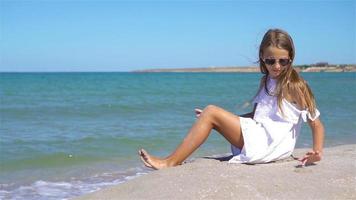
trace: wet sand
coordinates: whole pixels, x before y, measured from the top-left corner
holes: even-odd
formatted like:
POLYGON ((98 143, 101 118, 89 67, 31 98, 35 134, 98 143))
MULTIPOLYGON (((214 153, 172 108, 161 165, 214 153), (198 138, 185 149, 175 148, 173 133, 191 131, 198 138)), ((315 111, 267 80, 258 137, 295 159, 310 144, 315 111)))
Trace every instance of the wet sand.
MULTIPOLYGON (((124 183, 76 198, 81 200, 102 199, 356 199, 356 145, 344 145, 335 147, 325 148, 323 160, 317 164, 304 167, 299 167, 299 162, 291 158, 273 163, 252 165, 240 164, 230 164, 226 161, 221 161, 215 157, 199 158, 192 162, 187 163, 180 166, 152 172, 124 183)), ((293 155, 298 157, 303 155, 309 149, 296 149, 293 155)))

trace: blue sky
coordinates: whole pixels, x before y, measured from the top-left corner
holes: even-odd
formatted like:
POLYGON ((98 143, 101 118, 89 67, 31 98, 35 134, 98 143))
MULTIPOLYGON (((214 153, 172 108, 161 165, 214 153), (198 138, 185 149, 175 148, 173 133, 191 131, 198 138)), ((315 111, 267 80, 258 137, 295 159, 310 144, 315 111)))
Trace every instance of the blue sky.
POLYGON ((258 46, 266 30, 277 27, 288 31, 294 39, 296 50, 295 64, 307 64, 323 61, 335 64, 356 63, 356 1, 344 1, 340 0, 326 1, 218 1, 114 1, 73 0, 57 1, 53 0, 29 1, 0 0, 0 71, 127 71, 152 68, 208 67, 215 66, 252 66, 257 59, 258 46))

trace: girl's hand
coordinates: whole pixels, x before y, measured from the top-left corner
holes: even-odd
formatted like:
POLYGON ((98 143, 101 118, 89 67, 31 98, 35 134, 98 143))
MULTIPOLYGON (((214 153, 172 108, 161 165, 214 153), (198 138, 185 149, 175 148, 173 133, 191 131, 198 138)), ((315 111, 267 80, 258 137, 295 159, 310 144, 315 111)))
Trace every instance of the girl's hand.
POLYGON ((322 153, 319 151, 312 151, 314 150, 307 152, 304 156, 303 158, 297 159, 302 162, 301 165, 304 166, 321 160, 322 156, 322 153))
POLYGON ((199 118, 202 112, 202 110, 197 108, 195 109, 196 117, 199 118))

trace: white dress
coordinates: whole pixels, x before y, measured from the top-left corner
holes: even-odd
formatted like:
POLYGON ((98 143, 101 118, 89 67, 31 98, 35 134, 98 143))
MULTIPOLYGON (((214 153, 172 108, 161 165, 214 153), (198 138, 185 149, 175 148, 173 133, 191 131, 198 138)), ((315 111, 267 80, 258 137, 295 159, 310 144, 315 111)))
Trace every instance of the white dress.
MULTIPOLYGON (((293 104, 284 99, 282 101, 283 115, 278 107, 277 98, 278 97, 267 95, 263 86, 256 97, 254 98, 253 103, 257 103, 257 105, 253 119, 249 118, 240 117, 240 121, 244 142, 242 150, 232 145, 231 147, 232 153, 234 157, 229 160, 229 163, 264 163, 286 158, 290 156, 294 149, 298 135, 301 129, 302 121, 306 122, 308 118, 313 121, 318 118, 320 114, 318 110, 316 109, 314 118, 307 110, 300 110, 293 104)), ((276 86, 276 79, 267 78, 267 89, 273 93, 276 86)))

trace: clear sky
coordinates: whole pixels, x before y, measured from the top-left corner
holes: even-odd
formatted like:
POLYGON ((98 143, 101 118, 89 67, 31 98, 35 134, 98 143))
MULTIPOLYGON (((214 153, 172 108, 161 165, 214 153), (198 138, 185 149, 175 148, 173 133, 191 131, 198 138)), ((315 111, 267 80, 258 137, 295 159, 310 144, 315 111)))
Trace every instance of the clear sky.
POLYGON ((339 0, 319 1, 315 0, 303 1, 217 1, 136 1, 52 0, 32 1, 0 0, 0 71, 127 71, 152 68, 208 67, 215 66, 252 66, 258 58, 258 46, 265 31, 271 28, 281 28, 289 32, 294 40, 296 48, 295 64, 309 64, 323 61, 333 64, 356 64, 356 0, 346 1, 339 0))

